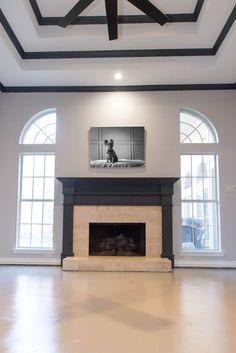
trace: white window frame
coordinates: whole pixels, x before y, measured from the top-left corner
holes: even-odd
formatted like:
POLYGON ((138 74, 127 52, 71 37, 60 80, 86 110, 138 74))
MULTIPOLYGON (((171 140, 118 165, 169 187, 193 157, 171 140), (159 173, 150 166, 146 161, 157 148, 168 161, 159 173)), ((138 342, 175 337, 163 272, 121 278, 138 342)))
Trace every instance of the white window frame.
MULTIPOLYGON (((188 108, 183 108, 180 113, 183 112, 195 116, 204 121, 209 127, 213 131, 215 138, 215 143, 180 143, 180 155, 214 155, 216 162, 216 186, 217 200, 218 232, 218 249, 210 250, 212 249, 182 249, 182 210, 181 213, 181 226, 180 249, 179 251, 181 255, 185 256, 189 255, 194 256, 223 256, 224 254, 222 247, 221 235, 220 214, 220 204, 219 181, 219 141, 217 132, 214 126, 210 120, 205 116, 203 114, 188 108)), ((182 202, 186 202, 186 200, 182 200, 181 196, 181 210, 182 208, 182 202)), ((195 202, 195 200, 188 200, 191 202, 195 202)))
MULTIPOLYGON (((20 223, 21 194, 22 182, 22 165, 23 155, 55 155, 55 170, 56 168, 56 144, 24 144, 24 137, 31 125, 35 123, 35 121, 45 115, 52 113, 56 113, 56 108, 51 108, 39 112, 30 119, 25 125, 21 133, 19 140, 19 149, 20 147, 19 155, 18 178, 18 187, 17 210, 17 214, 16 237, 16 242, 15 247, 12 251, 13 254, 55 254, 55 239, 53 236, 53 244, 52 248, 40 247, 29 247, 25 248, 19 247, 20 223)), ((53 233, 54 235, 55 227, 55 181, 54 184, 54 200, 51 200, 54 202, 53 223, 53 233)), ((55 179, 55 173, 54 175, 54 181, 55 179)))

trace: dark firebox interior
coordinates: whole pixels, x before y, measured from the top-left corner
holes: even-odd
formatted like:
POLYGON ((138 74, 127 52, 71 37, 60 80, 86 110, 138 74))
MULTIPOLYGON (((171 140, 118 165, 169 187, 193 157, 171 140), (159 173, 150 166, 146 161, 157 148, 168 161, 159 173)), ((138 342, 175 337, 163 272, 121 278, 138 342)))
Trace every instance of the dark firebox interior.
POLYGON ((89 223, 89 255, 96 256, 145 256, 145 223, 89 223))

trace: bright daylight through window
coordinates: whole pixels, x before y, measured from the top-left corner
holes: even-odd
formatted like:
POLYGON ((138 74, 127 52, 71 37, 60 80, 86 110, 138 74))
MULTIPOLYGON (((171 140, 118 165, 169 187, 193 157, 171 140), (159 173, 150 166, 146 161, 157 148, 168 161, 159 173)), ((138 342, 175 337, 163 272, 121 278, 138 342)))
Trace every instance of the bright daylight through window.
POLYGON ((194 154, 192 149, 190 154, 186 145, 181 156, 181 186, 182 220, 182 249, 185 251, 220 251, 219 223, 219 206, 218 183, 218 158, 216 153, 214 153, 214 145, 211 145, 211 151, 208 153, 199 153, 199 144, 214 144, 218 142, 217 134, 214 128, 206 118, 192 112, 184 111, 180 113, 180 142, 183 144, 189 144, 194 143, 194 154))
MULTIPOLYGON (((16 248, 21 249, 53 249, 53 230, 54 208, 55 165, 55 154, 52 152, 45 153, 40 152, 40 145, 35 153, 29 152, 20 154, 20 177, 19 184, 20 188, 19 193, 18 218, 18 231, 16 248)), ((50 110, 39 114, 28 123, 22 133, 20 143, 37 145, 48 144, 55 144, 56 132, 56 111, 50 110)), ((30 145, 28 148, 31 149, 30 145)))

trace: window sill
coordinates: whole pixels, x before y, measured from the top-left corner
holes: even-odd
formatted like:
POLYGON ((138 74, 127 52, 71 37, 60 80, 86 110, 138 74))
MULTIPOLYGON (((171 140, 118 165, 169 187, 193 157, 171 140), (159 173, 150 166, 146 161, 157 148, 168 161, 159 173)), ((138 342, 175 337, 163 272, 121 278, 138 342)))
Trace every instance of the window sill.
POLYGON ((33 254, 37 255, 37 254, 41 255, 44 254, 51 255, 55 254, 55 249, 41 248, 34 249, 32 248, 16 248, 12 250, 13 255, 14 254, 33 254))
POLYGON ((197 250, 182 250, 179 252, 180 256, 191 256, 208 257, 212 257, 223 256, 226 254, 222 251, 219 251, 215 250, 211 251, 207 250, 208 251, 201 250, 195 251, 197 250))

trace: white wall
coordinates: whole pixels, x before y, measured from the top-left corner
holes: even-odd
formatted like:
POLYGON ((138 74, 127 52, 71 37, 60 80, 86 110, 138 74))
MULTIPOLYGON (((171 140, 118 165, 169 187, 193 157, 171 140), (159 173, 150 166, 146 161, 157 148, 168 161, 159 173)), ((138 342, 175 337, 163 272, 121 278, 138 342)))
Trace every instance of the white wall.
MULTIPOLYGON (((180 175, 179 157, 180 153, 179 134, 179 112, 182 107, 187 107, 201 112, 211 120, 218 131, 220 143, 218 147, 220 168, 221 225, 223 256, 186 258, 180 255, 179 247, 181 234, 180 218, 179 183, 175 186, 174 207, 174 251, 177 264, 194 263, 199 265, 210 264, 226 266, 236 264, 236 234, 235 227, 236 205, 236 193, 226 192, 226 185, 236 185, 236 167, 235 162, 236 140, 235 136, 236 128, 236 91, 230 91, 183 92, 93 93, 58 93, 0 94, 0 153, 1 171, 0 178, 1 182, 0 225, 0 263, 8 260, 12 262, 25 261, 26 255, 12 254, 15 244, 17 204, 18 160, 19 152, 28 147, 18 145, 20 133, 28 119, 40 111, 49 108, 56 108, 58 117, 56 155, 56 176, 101 176, 148 177, 152 176, 161 177, 175 177, 180 175), (88 131, 91 126, 144 126, 146 131, 146 169, 114 170, 91 170, 89 166, 88 131)), ((57 189, 56 212, 56 254, 44 257, 50 262, 58 259, 61 251, 62 200, 61 195, 61 188, 58 182, 57 189)), ((28 255, 29 261, 33 258, 42 258, 42 255, 28 255)), ((202 146, 203 151, 207 152, 207 146, 202 146)), ((52 150, 47 146, 43 146, 44 150, 52 150)))

